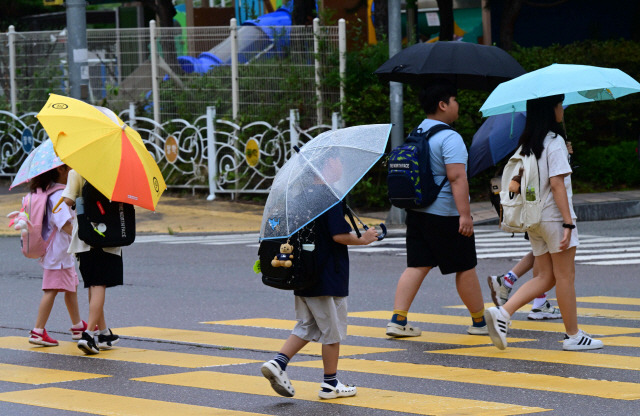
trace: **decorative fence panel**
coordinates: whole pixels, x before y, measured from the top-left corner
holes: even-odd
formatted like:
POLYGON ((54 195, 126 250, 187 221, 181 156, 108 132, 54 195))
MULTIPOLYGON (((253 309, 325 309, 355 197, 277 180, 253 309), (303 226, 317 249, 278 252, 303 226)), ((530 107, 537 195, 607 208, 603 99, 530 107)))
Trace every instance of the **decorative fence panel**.
MULTIPOLYGON (((324 131, 338 128, 340 124, 338 113, 332 114, 332 125, 321 124, 301 130, 298 110, 290 110, 290 116, 273 125, 262 121, 242 125, 223 119, 217 119, 215 107, 208 107, 206 114, 198 117, 192 122, 182 119, 173 119, 160 124, 149 118, 135 116, 135 106, 131 104, 130 109, 119 114, 122 120, 139 132, 147 148, 157 162, 170 189, 208 189, 210 200, 217 194, 230 194, 234 197, 239 194, 268 193, 273 179, 281 166, 288 160, 295 145, 299 145, 324 131)), ((46 133, 35 117, 36 113, 28 113, 18 117, 8 112, 0 111, 0 177, 13 178, 30 151, 48 138, 46 133)))

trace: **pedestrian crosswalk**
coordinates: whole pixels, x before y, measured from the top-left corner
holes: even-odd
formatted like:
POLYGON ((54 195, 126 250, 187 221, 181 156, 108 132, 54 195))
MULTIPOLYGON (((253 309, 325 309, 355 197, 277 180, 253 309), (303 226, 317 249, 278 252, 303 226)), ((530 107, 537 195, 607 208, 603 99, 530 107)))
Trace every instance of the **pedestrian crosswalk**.
POLYGON ((37 414, 36 407, 57 410, 60 414, 137 415, 259 415, 322 414, 343 414, 494 415, 518 415, 543 412, 550 414, 582 414, 574 406, 578 395, 583 406, 592 406, 596 415, 600 406, 613 410, 611 414, 634 414, 640 395, 640 299, 630 297, 591 296, 578 298, 579 311, 592 310, 589 305, 608 304, 626 318, 609 317, 616 325, 602 325, 593 316, 580 327, 605 342, 604 350, 584 352, 566 352, 561 349, 562 322, 531 322, 513 317, 507 350, 495 349, 488 337, 468 335, 464 332, 470 317, 459 313, 460 305, 448 305, 439 313, 411 313, 411 321, 424 328, 421 337, 389 340, 383 329, 392 312, 387 310, 370 310, 349 312, 348 339, 340 348, 339 371, 346 381, 358 380, 358 395, 352 398, 324 401, 317 398, 318 378, 323 368, 320 346, 311 342, 289 363, 288 371, 297 393, 293 399, 278 396, 259 372, 260 365, 281 347, 295 321, 272 316, 198 322, 198 330, 142 326, 113 328, 123 339, 116 347, 94 356, 84 356, 73 342, 61 341, 58 347, 43 348, 29 345, 24 336, 0 336, 0 414, 9 414, 4 406, 26 406, 25 414, 37 414), (516 387, 518 394, 504 394, 516 387))
MULTIPOLYGON (((640 237, 608 237, 586 234, 580 234, 580 243, 576 255, 576 263, 580 264, 605 266, 610 265, 631 265, 640 264, 640 237)), ((475 230, 475 236, 476 250, 478 259, 520 259, 531 250, 530 242, 523 238, 523 234, 517 234, 513 235, 499 231, 484 228, 475 230)), ((191 236, 162 235, 136 237, 136 243, 223 245, 243 244, 247 246, 258 247, 258 235, 252 233, 240 234, 191 236)), ((368 246, 350 247, 350 253, 406 255, 405 241, 404 237, 389 237, 368 246)))

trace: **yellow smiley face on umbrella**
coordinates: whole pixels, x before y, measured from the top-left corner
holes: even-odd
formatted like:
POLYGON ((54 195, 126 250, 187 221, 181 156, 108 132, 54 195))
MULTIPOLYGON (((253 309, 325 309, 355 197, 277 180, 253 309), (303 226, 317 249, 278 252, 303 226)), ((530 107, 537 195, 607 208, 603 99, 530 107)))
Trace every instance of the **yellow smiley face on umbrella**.
POLYGON ((49 99, 37 117, 52 141, 56 153, 64 163, 72 168, 110 200, 128 203, 154 211, 158 201, 166 186, 159 168, 144 144, 139 133, 127 125, 109 109, 91 105, 79 100, 50 93, 49 99))

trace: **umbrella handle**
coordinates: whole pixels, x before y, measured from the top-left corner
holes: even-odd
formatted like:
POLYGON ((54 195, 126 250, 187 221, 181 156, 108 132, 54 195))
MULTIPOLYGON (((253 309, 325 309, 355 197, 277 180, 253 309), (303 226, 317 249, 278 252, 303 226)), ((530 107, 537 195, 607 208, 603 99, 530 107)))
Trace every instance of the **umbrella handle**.
MULTIPOLYGON (((383 240, 386 236, 387 232, 387 229, 384 223, 380 223, 379 225, 382 231, 382 233, 381 234, 377 236, 377 240, 379 241, 383 240)), ((369 227, 364 224, 362 224, 363 227, 365 231, 367 231, 369 227)))
POLYGON ((60 199, 54 207, 53 206, 52 213, 56 213, 59 212, 59 207, 63 201, 64 199, 62 196, 60 199))

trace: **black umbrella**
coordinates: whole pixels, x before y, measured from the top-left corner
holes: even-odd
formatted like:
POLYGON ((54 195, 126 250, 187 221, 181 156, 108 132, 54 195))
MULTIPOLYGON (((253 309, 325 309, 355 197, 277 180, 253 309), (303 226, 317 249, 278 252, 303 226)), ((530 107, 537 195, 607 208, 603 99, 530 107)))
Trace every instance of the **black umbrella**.
POLYGON ((458 88, 491 91, 500 83, 518 77, 526 72, 518 62, 505 51, 495 46, 488 46, 458 41, 440 41, 432 43, 419 43, 402 50, 378 68, 374 73, 383 81, 392 81, 411 84, 423 85, 435 79, 443 78, 451 80, 458 88))

